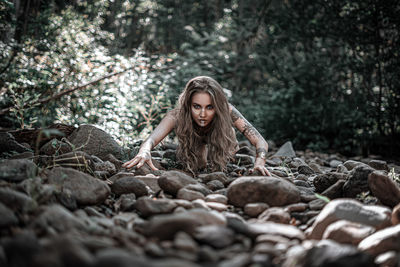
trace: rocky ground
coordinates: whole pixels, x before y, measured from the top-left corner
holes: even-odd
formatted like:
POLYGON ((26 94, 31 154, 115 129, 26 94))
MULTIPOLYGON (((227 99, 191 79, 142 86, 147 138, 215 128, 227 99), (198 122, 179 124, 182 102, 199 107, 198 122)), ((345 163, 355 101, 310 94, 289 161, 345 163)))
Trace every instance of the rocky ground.
POLYGON ((121 169, 122 161, 132 156, 137 149, 124 150, 106 133, 90 125, 83 125, 76 129, 63 125, 55 125, 59 132, 47 130, 0 132, 0 152, 4 158, 0 163, 0 266, 86 266, 90 267, 111 266, 115 267, 142 266, 219 266, 223 267, 246 266, 352 266, 400 266, 400 190, 398 185, 400 166, 377 159, 357 158, 348 159, 341 156, 294 150, 290 142, 277 149, 272 148, 266 164, 273 177, 250 176, 248 171, 254 161, 254 150, 245 142, 241 143, 235 162, 229 165, 228 172, 203 173, 193 177, 181 171, 175 161, 175 146, 167 143, 153 151, 154 162, 161 171, 151 171, 145 167, 138 170, 121 169))

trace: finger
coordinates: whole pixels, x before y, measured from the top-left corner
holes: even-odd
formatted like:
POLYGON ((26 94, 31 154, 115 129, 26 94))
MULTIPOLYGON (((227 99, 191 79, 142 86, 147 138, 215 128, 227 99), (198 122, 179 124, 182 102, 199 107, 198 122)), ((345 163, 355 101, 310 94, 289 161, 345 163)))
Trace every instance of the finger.
POLYGON ((271 176, 270 171, 269 173, 268 169, 265 168, 266 174, 267 176, 271 176))
POLYGON ((145 161, 144 159, 141 159, 137 165, 136 169, 137 168, 138 169, 142 167, 144 165, 145 161))
POLYGON ((151 159, 147 161, 147 163, 150 167, 152 170, 158 170, 154 165, 151 159))
POLYGON ((124 164, 125 166, 123 167, 129 168, 127 169, 131 168, 136 165, 139 159, 140 158, 136 158, 135 156, 135 158, 129 161, 124 164))

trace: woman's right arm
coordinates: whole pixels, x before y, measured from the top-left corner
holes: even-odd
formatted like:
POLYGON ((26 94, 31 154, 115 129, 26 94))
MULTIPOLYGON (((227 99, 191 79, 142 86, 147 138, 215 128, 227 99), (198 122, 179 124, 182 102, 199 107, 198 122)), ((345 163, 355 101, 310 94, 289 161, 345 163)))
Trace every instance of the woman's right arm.
POLYGON ((151 150, 156 146, 174 129, 176 121, 176 115, 177 111, 175 109, 168 112, 166 116, 164 117, 160 123, 151 134, 143 143, 140 148, 138 154, 132 159, 124 163, 121 167, 129 168, 136 166, 139 170, 146 162, 152 170, 159 170, 153 165, 151 155, 151 150))

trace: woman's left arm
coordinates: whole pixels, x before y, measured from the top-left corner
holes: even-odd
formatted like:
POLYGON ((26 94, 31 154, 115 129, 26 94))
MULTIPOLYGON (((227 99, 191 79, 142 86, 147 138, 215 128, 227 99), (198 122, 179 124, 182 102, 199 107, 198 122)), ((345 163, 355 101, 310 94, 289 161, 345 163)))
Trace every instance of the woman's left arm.
POLYGON ((268 153, 268 144, 258 131, 252 126, 234 106, 230 104, 230 108, 231 116, 234 126, 256 147, 256 154, 257 154, 253 170, 252 171, 258 170, 264 175, 271 176, 271 175, 265 166, 267 151, 268 153))

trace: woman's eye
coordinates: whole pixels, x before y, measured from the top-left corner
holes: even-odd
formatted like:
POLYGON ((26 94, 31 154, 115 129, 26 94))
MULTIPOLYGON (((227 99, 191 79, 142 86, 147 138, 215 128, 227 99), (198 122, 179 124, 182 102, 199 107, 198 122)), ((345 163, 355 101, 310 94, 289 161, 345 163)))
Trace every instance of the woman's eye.
POLYGON ((199 109, 201 107, 199 105, 195 105, 193 106, 195 109, 199 109))
POLYGON ((213 108, 214 107, 210 105, 208 106, 207 107, 208 110, 212 110, 213 108))

